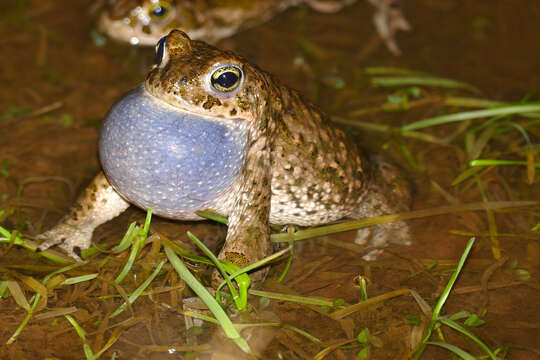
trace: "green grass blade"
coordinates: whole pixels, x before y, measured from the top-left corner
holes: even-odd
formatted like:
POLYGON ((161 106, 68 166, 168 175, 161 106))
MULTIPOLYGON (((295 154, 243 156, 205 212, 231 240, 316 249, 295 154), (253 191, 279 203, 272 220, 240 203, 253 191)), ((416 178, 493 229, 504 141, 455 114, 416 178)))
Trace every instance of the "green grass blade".
POLYGON ((536 112, 540 112, 540 103, 530 103, 526 104, 509 105, 488 109, 477 110, 433 117, 415 122, 401 127, 401 131, 410 131, 447 123, 482 118, 496 116, 503 116, 536 112))
POLYGON ((176 254, 168 245, 164 243, 165 252, 170 262, 179 275, 186 283, 208 307, 218 321, 227 337, 234 341, 245 353, 251 354, 251 350, 247 342, 241 336, 225 312, 210 293, 206 289, 191 273, 176 254))
POLYGON ((300 303, 313 305, 334 307, 334 301, 320 298, 300 296, 287 294, 264 291, 251 289, 249 292, 251 295, 269 298, 270 299, 300 303))
MULTIPOLYGON (((140 251, 144 242, 145 238, 138 236, 134 236, 132 245, 129 257, 121 271, 115 279, 114 282, 120 284, 130 271, 131 270, 140 251)), ((136 226, 135 231, 138 230, 136 226)))
MULTIPOLYGON (((270 255, 258 261, 243 268, 241 268, 236 271, 230 273, 229 278, 234 279, 240 275, 248 272, 264 265, 273 260, 278 258, 292 249, 292 244, 291 246, 270 255)), ((224 284, 224 281, 219 287, 221 288, 224 284)))
POLYGON ((43 284, 47 284, 49 280, 53 277, 57 275, 85 265, 89 262, 88 261, 84 261, 82 262, 74 263, 63 267, 45 276, 42 281, 43 284))
MULTIPOLYGON (((280 257, 281 256, 292 249, 292 244, 288 247, 278 252, 272 254, 258 261, 243 268, 240 268, 234 264, 225 262, 221 262, 225 269, 229 274, 230 279, 234 279, 238 283, 239 295, 243 306, 241 309, 245 308, 247 305, 247 294, 251 281, 247 273, 248 272, 255 269, 263 266, 269 262, 280 257)), ((219 290, 227 283, 224 281, 217 287, 216 297, 219 302, 219 297, 220 295, 219 290)))
POLYGON ((294 247, 292 243, 292 241, 290 247, 289 245, 290 253, 284 268, 282 272, 279 277, 278 276, 277 282, 281 283, 287 275, 290 268, 291 267, 294 256, 294 247))
MULTIPOLYGON (((144 291, 150 284, 159 273, 161 269, 165 262, 163 259, 158 265, 152 274, 128 297, 129 304, 133 304, 136 300, 144 291)), ((115 312, 110 315, 110 319, 118 315, 125 310, 126 306, 128 306, 124 302, 115 312)))
POLYGON ((456 177, 450 185, 454 186, 464 181, 473 176, 482 170, 481 168, 477 167, 473 167, 465 170, 456 177))
POLYGON ((86 341, 86 339, 85 332, 71 315, 64 315, 67 320, 71 323, 71 325, 75 328, 76 332, 80 338, 84 341, 86 341))
POLYGON ((97 278, 99 274, 98 273, 94 273, 92 274, 88 274, 80 276, 68 278, 62 282, 62 285, 71 285, 86 281, 88 281, 97 278))
MULTIPOLYGON (((188 231, 187 234, 189 238, 193 241, 214 264, 218 268, 220 272, 227 284, 230 292, 235 303, 238 309, 242 310, 246 308, 247 302, 247 288, 242 293, 241 297, 236 290, 236 288, 232 285, 231 280, 227 272, 223 263, 194 235, 188 231)), ((238 281, 237 283, 240 288, 240 284, 238 281)), ((232 270, 236 272, 236 269, 232 270)))
POLYGON ((444 317, 440 317, 438 320, 442 323, 450 327, 464 335, 468 337, 480 346, 484 351, 492 360, 496 360, 496 357, 486 344, 485 344, 478 338, 473 334, 456 322, 448 318, 444 317))
POLYGON ((438 346, 446 349, 450 351, 461 358, 465 360, 477 360, 477 358, 469 353, 463 350, 456 346, 447 343, 439 342, 427 342, 427 344, 438 346))
POLYGON ((371 67, 367 67, 363 69, 364 73, 368 75, 381 75, 392 76, 399 75, 406 76, 404 75, 411 76, 422 76, 428 74, 421 72, 404 68, 393 67, 381 66, 373 66, 371 67))
POLYGON ((430 338, 433 331, 438 322, 439 315, 442 308, 455 282, 474 243, 475 239, 474 237, 470 238, 460 259, 456 268, 452 274, 444 290, 438 300, 435 306, 432 314, 432 318, 426 332, 425 336, 414 352, 412 359, 417 360, 421 357, 425 349, 427 343, 430 338))
POLYGON ((426 86, 459 89, 464 89, 478 93, 478 89, 471 85, 466 83, 450 79, 438 77, 430 76, 383 76, 379 77, 375 77, 371 79, 371 83, 373 86, 386 87, 395 87, 418 86, 426 86))
POLYGON ((368 218, 343 222, 335 224, 320 226, 297 231, 292 234, 285 233, 271 234, 271 242, 281 242, 298 241, 331 234, 357 229, 389 222, 406 220, 423 217, 447 214, 465 211, 488 210, 497 210, 511 207, 534 206, 539 204, 535 201, 526 201, 508 202, 492 201, 488 203, 482 202, 459 205, 443 206, 429 209, 415 210, 406 213, 380 216, 372 218, 368 218))
MULTIPOLYGON (((6 343, 6 345, 13 343, 29 321, 32 317, 41 299, 41 294, 37 293, 33 300, 33 302, 30 311, 28 311, 25 317, 21 323, 17 328, 13 334, 6 343)), ((88 262, 84 261, 85 262, 76 263, 68 265, 53 272, 45 276, 42 281, 45 286, 51 278, 56 275, 70 270, 84 265, 88 262)))
POLYGON ((194 262, 198 262, 210 265, 214 265, 214 263, 209 259, 208 258, 191 253, 168 239, 165 237, 161 237, 161 240, 171 248, 175 253, 183 258, 187 259, 194 262))
MULTIPOLYGON (((220 262, 221 265, 228 274, 236 274, 233 276, 228 275, 229 279, 233 279, 237 283, 238 289, 238 294, 235 298, 233 293, 231 292, 235 304, 239 310, 244 310, 247 306, 247 293, 249 288, 251 284, 251 280, 248 274, 245 273, 240 267, 235 264, 227 262, 221 261, 220 262)), ((221 301, 221 294, 220 290, 225 283, 226 285, 226 280, 216 289, 216 300, 221 301)))
POLYGON ((7 280, 6 283, 12 297, 16 303, 18 305, 22 308, 27 312, 31 312, 31 307, 26 298, 18 282, 14 280, 7 280))
POLYGON ((461 97, 454 97, 451 96, 444 98, 444 104, 450 106, 469 108, 489 108, 504 105, 503 102, 486 99, 479 98, 461 97))
POLYGON ((68 315, 64 315, 65 317, 71 324, 74 328, 76 332, 83 342, 83 349, 87 360, 92 360, 96 359, 90 347, 87 342, 84 330, 82 328, 72 316, 68 315))
MULTIPOLYGON (((473 167, 486 166, 491 166, 512 165, 518 165, 527 166, 527 162, 525 161, 504 160, 484 159, 476 159, 478 160, 473 160, 469 162, 469 166, 473 167)), ((540 168, 540 163, 536 163, 534 164, 535 168, 540 168)))
MULTIPOLYGON (((137 226, 131 227, 128 230, 129 233, 131 229, 133 235, 130 234, 129 238, 133 239, 132 244, 132 249, 129 256, 128 260, 119 275, 115 278, 114 282, 118 284, 124 279, 131 269, 137 257, 140 252, 147 237, 150 225, 152 213, 152 209, 148 209, 147 214, 144 225, 142 229, 137 226)), ((124 238, 128 237, 127 232, 124 238)))
POLYGON ((137 224, 134 220, 130 225, 127 230, 120 243, 111 249, 111 252, 116 254, 122 252, 126 250, 132 245, 132 241, 133 237, 137 234, 137 224))
POLYGON ((225 225, 228 225, 228 218, 216 212, 208 210, 204 211, 198 211, 194 212, 199 216, 225 225))
POLYGON ((528 146, 531 146, 532 144, 532 143, 528 134, 524 127, 517 123, 511 121, 507 123, 512 127, 513 127, 519 131, 525 140, 528 146))
POLYGON ((41 294, 36 294, 35 298, 34 296, 34 301, 30 310, 26 315, 22 322, 21 323, 17 328, 10 338, 6 341, 6 345, 8 345, 14 342, 22 331, 33 315, 34 312, 41 298, 41 294))
POLYGON ((432 321, 436 321, 438 318, 441 310, 450 293, 451 290, 461 271, 471 249, 475 241, 474 237, 470 238, 460 259, 456 268, 450 278, 445 288, 435 306, 433 312, 432 321))
POLYGON ((149 208, 147 210, 147 215, 145 219, 145 223, 141 233, 142 236, 145 240, 147 236, 150 228, 150 226, 152 215, 152 210, 153 209, 149 208))
POLYGON ((8 285, 6 281, 1 281, 0 279, 0 299, 7 298, 7 297, 9 294, 8 285))

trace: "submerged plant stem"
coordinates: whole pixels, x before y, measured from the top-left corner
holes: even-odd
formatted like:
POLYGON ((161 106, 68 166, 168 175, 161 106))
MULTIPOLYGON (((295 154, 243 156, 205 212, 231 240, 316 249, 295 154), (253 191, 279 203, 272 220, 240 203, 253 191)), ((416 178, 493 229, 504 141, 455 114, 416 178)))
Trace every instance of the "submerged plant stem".
POLYGON ((335 233, 352 230, 375 225, 392 222, 447 214, 452 213, 469 211, 492 210, 540 205, 539 201, 497 201, 493 202, 480 202, 461 205, 436 207, 429 209, 417 210, 409 212, 351 221, 303 230, 298 231, 292 234, 271 234, 271 242, 283 242, 303 240, 335 233))

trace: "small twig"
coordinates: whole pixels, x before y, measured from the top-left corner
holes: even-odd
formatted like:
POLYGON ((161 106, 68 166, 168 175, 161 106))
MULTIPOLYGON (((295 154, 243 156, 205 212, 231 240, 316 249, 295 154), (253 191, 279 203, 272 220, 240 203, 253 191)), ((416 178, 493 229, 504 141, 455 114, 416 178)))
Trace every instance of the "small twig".
POLYGON ((483 296, 484 298, 481 309, 485 309, 489 302, 488 286, 488 282, 490 278, 496 270, 504 265, 508 259, 508 256, 503 256, 497 261, 488 267, 483 273, 481 277, 481 283, 483 296))
POLYGON ((367 307, 373 305, 377 303, 382 302, 397 296, 405 295, 410 293, 409 289, 403 288, 380 295, 361 302, 336 311, 330 314, 330 317, 337 320, 349 315, 355 312, 362 310, 367 307))
MULTIPOLYGON (((481 285, 473 285, 471 286, 463 286, 455 289, 452 291, 456 294, 465 294, 483 291, 483 289, 481 285)), ((513 281, 515 282, 493 283, 488 285, 488 290, 492 290, 497 289, 509 287, 521 285, 525 284, 524 283, 520 281, 513 281)))
POLYGON ((24 116, 25 117, 36 117, 56 110, 62 107, 65 104, 61 101, 58 101, 51 104, 45 106, 41 108, 35 110, 24 116))
POLYGON ((57 101, 55 102, 37 109, 28 113, 19 115, 20 116, 14 116, 7 121, 5 122, 10 123, 18 121, 22 119, 31 118, 37 117, 54 111, 63 107, 64 103, 63 101, 57 101))

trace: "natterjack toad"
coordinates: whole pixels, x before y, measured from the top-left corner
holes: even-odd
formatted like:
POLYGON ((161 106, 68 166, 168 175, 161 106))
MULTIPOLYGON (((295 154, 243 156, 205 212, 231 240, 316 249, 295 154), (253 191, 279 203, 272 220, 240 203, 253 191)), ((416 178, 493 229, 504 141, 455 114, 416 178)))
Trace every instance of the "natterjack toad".
MULTIPOLYGON (((100 30, 116 40, 129 43, 133 45, 153 45, 163 36, 173 29, 179 29, 185 32, 193 39, 213 42, 233 35, 237 32, 264 22, 281 12, 292 6, 296 6, 304 3, 316 11, 329 13, 338 11, 345 7, 357 1, 355 0, 197 0, 117 0, 111 2, 106 10, 100 15, 99 26, 100 30)), ((368 0, 376 9, 373 19, 376 29, 388 48, 392 53, 399 54, 399 49, 395 40, 395 33, 400 30, 409 30, 410 28, 398 5, 399 0, 368 0)))
MULTIPOLYGON (((358 219, 408 210, 410 198, 408 186, 395 167, 375 157, 366 157, 354 141, 330 122, 328 116, 294 90, 283 85, 274 77, 231 52, 220 50, 203 42, 190 40, 185 33, 174 29, 155 47, 160 63, 150 71, 144 83, 124 96, 110 111, 104 123, 99 142, 100 157, 103 170, 79 198, 67 216, 55 227, 39 236, 46 240, 39 248, 44 249, 57 244, 78 260, 78 250, 90 247, 93 229, 123 212, 132 203, 143 209, 151 208, 155 214, 172 219, 189 220, 201 219, 194 212, 198 210, 212 209, 229 217, 227 238, 219 256, 242 267, 270 255, 269 223, 307 226, 332 222, 344 218, 358 219)), ((409 243, 409 232, 406 223, 397 222, 377 226, 359 232, 359 241, 377 247, 383 247, 390 242, 405 244, 409 243)))

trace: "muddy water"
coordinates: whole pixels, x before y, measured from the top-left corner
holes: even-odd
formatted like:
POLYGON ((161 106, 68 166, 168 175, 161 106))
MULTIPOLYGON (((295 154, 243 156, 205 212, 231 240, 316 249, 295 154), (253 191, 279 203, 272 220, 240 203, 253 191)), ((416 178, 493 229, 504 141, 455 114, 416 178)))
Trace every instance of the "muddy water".
MULTIPOLYGON (((96 14, 92 1, 20 1, 4 0, 0 17, 0 113, 1 150, 0 155, 0 208, 7 211, 1 216, 2 226, 32 235, 55 223, 99 168, 96 149, 100 123, 110 106, 143 78, 153 59, 152 49, 137 49, 110 42, 99 47, 91 40, 96 14)), ((321 15, 304 8, 290 10, 268 23, 220 42, 219 46, 235 50, 300 90, 332 114, 352 118, 352 112, 382 103, 389 91, 372 88, 361 69, 367 66, 394 66, 414 69, 467 82, 482 90, 480 96, 497 100, 518 101, 527 95, 537 100, 540 83, 540 56, 538 26, 540 3, 535 0, 475 2, 451 0, 415 0, 403 4, 415 31, 398 36, 404 56, 394 57, 387 52, 374 34, 367 2, 361 2, 336 15, 321 15)), ((358 274, 368 278, 368 295, 372 297, 402 288, 415 289, 431 306, 448 280, 448 269, 440 260, 457 260, 470 233, 486 235, 489 228, 486 212, 471 212, 410 221, 414 234, 412 247, 392 247, 377 261, 369 264, 359 260, 362 250, 351 244, 351 233, 301 243, 283 287, 267 285, 268 290, 343 299, 351 305, 360 299, 354 279, 358 274), (439 260, 439 266, 426 268, 434 260, 439 260)), ((497 214, 495 220, 498 232, 511 235, 498 237, 507 263, 486 271, 495 261, 491 254, 489 236, 480 236, 464 273, 456 286, 462 290, 451 295, 443 313, 450 314, 463 310, 479 313, 486 309, 485 324, 472 330, 493 349, 511 343, 525 348, 509 350, 511 359, 536 359, 539 355, 540 321, 539 292, 540 253, 537 234, 529 231, 539 218, 530 208, 517 212, 497 214), (482 276, 499 288, 485 292, 464 287, 481 285, 482 276), (529 270, 531 280, 519 284, 516 269, 529 270)), ((411 297, 403 296, 384 302, 340 322, 331 319, 318 309, 274 300, 265 309, 256 302, 262 313, 242 321, 279 320, 304 330, 326 343, 351 338, 366 326, 383 341, 382 348, 372 348, 372 359, 406 358, 411 327, 404 317, 422 313, 411 297)), ((453 201, 467 203, 483 200, 476 184, 455 187, 450 183, 464 168, 463 138, 447 147, 353 129, 354 134, 373 151, 385 151, 407 169, 416 186, 415 209, 447 205, 453 201), (399 149, 405 144, 418 164, 412 168, 399 149)), ((144 298, 134 305, 135 317, 141 321, 128 327, 106 355, 115 351, 123 358, 177 359, 181 356, 164 351, 169 345, 186 345, 183 316, 158 304, 177 304, 181 291, 144 298)), ((81 342, 64 318, 30 321, 15 343, 0 347, 1 359, 84 358, 81 342)), ((97 298, 102 295, 118 293, 111 287, 92 282, 50 291, 49 309, 75 306, 79 310, 73 315, 86 330, 93 350, 100 349, 116 327, 103 332, 98 321, 120 304, 120 300, 97 298)), ((540 199, 539 182, 527 186, 524 169, 506 167, 482 172, 481 181, 488 200, 517 200, 540 199)), ((268 329, 254 331, 254 344, 267 358, 310 359, 323 348, 288 330, 268 329)), ((17 279, 22 284, 21 274, 41 278, 53 265, 20 248, 1 245, 0 279, 17 279), (21 269, 18 264, 35 266, 21 269)), ((174 240, 185 241, 188 228, 216 245, 223 236, 224 228, 211 224, 177 223, 156 219, 152 228, 174 240)), ((357 120, 396 125, 413 121, 449 110, 438 106, 428 106, 401 113, 369 112, 357 120)), ((97 230, 94 239, 97 243, 117 242, 131 221, 145 218, 141 211, 133 209, 97 230)), ((24 318, 25 312, 10 298, 0 300, 1 319, 0 342, 4 344, 24 318)), ((507 134, 491 142, 486 154, 502 154, 516 149, 521 139, 517 134, 507 134)), ((228 348, 219 335, 207 330, 199 339, 200 344, 210 343, 215 350, 228 348)), ((446 340, 478 355, 479 349, 451 331, 445 331, 446 340)), ((359 349, 330 351, 327 359, 353 359, 359 349)), ((446 359, 450 355, 444 350, 429 347, 424 359, 446 359)), ((436 136, 444 136, 456 127, 429 130, 436 136)), ((528 129, 533 143, 538 141, 539 127, 528 129)), ((165 276, 155 286, 179 285, 165 276)), ((471 95, 429 89, 428 94, 471 95)), ((106 279, 110 274, 106 266, 97 269, 106 279)), ((21 285, 28 299, 33 293, 27 285, 21 285)), ((284 267, 279 264, 274 276, 284 267)))

